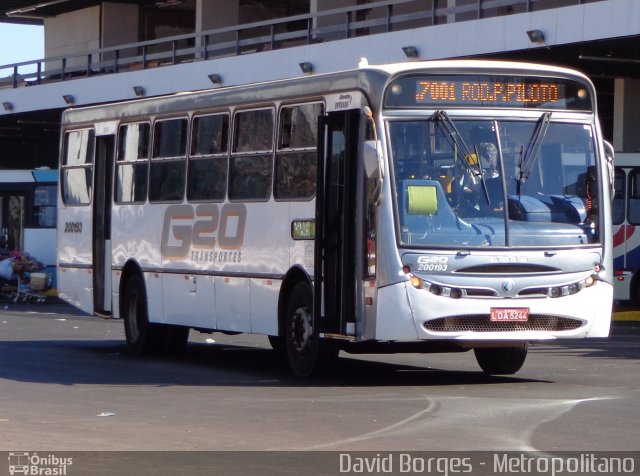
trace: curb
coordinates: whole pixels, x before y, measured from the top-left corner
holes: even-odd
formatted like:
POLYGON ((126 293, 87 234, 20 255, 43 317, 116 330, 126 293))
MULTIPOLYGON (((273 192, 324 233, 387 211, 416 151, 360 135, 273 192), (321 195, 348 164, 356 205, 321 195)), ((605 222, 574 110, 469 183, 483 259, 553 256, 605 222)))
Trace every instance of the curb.
POLYGON ((640 311, 625 311, 621 312, 616 312, 612 314, 612 320, 617 322, 628 321, 636 321, 636 322, 640 321, 640 311))

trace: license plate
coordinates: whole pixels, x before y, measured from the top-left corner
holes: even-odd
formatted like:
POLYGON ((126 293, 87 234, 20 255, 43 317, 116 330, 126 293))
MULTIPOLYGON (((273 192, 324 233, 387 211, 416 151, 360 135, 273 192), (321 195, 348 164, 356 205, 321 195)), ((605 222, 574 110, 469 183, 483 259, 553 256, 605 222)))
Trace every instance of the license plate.
POLYGON ((529 308, 490 308, 490 320, 493 322, 524 322, 528 321, 529 313, 529 308))

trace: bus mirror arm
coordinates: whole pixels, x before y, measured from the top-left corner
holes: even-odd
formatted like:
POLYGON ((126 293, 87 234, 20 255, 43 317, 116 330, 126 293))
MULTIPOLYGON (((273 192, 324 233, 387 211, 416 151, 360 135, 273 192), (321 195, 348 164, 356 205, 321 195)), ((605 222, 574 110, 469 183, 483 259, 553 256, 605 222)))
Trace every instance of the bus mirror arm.
POLYGON ((614 185, 615 181, 614 160, 615 153, 614 148, 609 142, 603 140, 605 155, 606 162, 609 178, 609 182, 610 196, 611 200, 613 200, 615 193, 614 185))

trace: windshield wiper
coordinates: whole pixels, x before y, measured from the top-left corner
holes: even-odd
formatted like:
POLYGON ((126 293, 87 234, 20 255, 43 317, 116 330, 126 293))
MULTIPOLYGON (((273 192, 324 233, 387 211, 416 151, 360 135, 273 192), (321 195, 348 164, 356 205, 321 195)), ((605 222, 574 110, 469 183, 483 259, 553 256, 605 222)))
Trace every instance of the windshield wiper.
POLYGON ((551 112, 544 112, 537 122, 524 155, 521 154, 519 167, 520 169, 517 181, 517 194, 520 195, 521 183, 527 180, 532 169, 536 159, 539 155, 541 147, 549 125, 551 116, 551 112))
POLYGON ((456 154, 459 155, 466 167, 474 175, 479 178, 488 204, 490 203, 489 193, 485 181, 484 174, 476 145, 474 143, 475 163, 471 162, 472 153, 453 122, 445 111, 439 110, 434 113, 433 119, 439 126, 442 130, 447 141, 456 154))

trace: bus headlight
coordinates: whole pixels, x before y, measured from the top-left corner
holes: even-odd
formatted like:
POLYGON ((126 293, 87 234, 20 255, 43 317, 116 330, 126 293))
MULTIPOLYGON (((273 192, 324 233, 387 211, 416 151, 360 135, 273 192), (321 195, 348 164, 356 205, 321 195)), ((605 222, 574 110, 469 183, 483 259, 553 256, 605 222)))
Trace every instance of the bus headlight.
POLYGON ((462 290, 458 288, 451 288, 449 293, 449 297, 454 299, 458 299, 462 297, 462 290))
POLYGON ((444 290, 443 287, 440 286, 436 284, 430 284, 428 290, 433 294, 438 296, 442 295, 444 290))
POLYGON ((421 289, 425 287, 425 283, 423 279, 419 278, 418 276, 412 275, 410 279, 411 284, 417 289, 421 289))
POLYGON ((548 289, 547 295, 552 298, 576 294, 585 288, 593 286, 597 282, 595 274, 590 276, 583 280, 569 284, 555 287, 552 287, 548 289))
POLYGON ((449 297, 454 299, 458 299, 463 297, 463 290, 459 288, 454 288, 433 283, 431 283, 415 275, 410 275, 410 282, 413 287, 417 289, 422 289, 427 290, 434 295, 439 296, 449 297))

